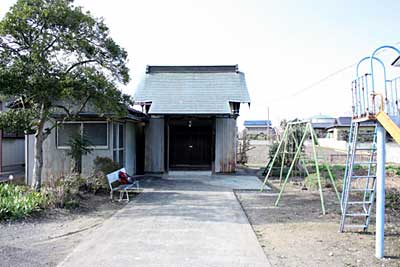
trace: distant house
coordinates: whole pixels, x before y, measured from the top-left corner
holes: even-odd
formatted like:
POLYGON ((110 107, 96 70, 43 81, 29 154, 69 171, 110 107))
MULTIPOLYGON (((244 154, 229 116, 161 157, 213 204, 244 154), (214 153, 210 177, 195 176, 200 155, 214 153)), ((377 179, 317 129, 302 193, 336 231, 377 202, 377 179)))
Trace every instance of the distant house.
MULTIPOLYGON (((43 158, 44 156, 42 175, 44 181, 50 178, 58 178, 71 172, 71 160, 68 154, 69 148, 69 142, 74 135, 84 135, 87 140, 91 143, 92 153, 82 156, 82 175, 87 176, 93 173, 93 162, 96 157, 106 157, 114 160, 126 168, 128 173, 133 174, 143 171, 143 163, 144 148, 143 131, 144 125, 147 120, 147 116, 141 112, 128 108, 128 114, 125 118, 117 119, 112 119, 102 116, 95 112, 87 111, 80 113, 80 120, 68 121, 63 121, 62 115, 54 114, 53 116, 57 123, 56 127, 44 142, 43 149, 43 158)), ((27 158, 26 161, 26 180, 27 184, 31 184, 32 180, 33 170, 34 135, 29 135, 26 139, 27 158)))
POLYGON ((334 125, 336 120, 335 118, 327 115, 316 115, 310 119, 312 125, 316 133, 319 138, 323 138, 327 137, 327 133, 326 129, 334 125))
MULTIPOLYGON (((350 117, 338 117, 337 119, 336 117, 334 124, 330 125, 331 126, 326 127, 327 138, 330 138, 339 141, 348 141, 349 137, 349 133, 351 125, 352 118, 350 117)), ((359 128, 360 133, 365 133, 366 138, 367 136, 372 137, 375 125, 375 121, 365 121, 360 123, 360 130, 359 128)), ((364 141, 373 141, 368 139, 367 139, 364 141)))
POLYGON ((270 120, 245 120, 244 122, 244 126, 248 135, 250 135, 250 138, 261 138, 268 137, 273 138, 275 135, 275 130, 272 126, 272 124, 270 120))
POLYGON ((145 128, 145 171, 152 173, 165 173, 171 170, 210 170, 215 173, 227 173, 235 171, 236 159, 237 128, 236 123, 241 103, 250 103, 250 99, 246 85, 244 73, 240 72, 237 65, 230 65, 226 66, 148 66, 145 75, 134 96, 135 103, 141 105, 150 118, 145 128))

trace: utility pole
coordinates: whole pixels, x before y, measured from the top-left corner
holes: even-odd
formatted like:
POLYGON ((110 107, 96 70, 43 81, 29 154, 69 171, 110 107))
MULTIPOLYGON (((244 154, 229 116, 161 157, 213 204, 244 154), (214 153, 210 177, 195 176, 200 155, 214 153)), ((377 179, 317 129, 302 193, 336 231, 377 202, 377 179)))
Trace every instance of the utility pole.
MULTIPOLYGON (((267 141, 270 141, 270 137, 271 133, 270 125, 267 125, 267 141)), ((270 121, 270 115, 269 106, 267 106, 267 123, 271 122, 270 121)))

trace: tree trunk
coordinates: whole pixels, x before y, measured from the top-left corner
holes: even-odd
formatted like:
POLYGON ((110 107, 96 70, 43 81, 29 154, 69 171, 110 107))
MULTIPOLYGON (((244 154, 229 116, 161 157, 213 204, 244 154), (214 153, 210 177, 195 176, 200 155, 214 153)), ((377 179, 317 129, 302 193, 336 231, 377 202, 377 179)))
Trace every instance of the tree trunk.
POLYGON ((72 173, 81 174, 82 170, 82 155, 79 155, 76 159, 72 158, 71 163, 72 169, 72 173))
POLYGON ((43 151, 44 133, 43 131, 45 122, 44 118, 41 118, 36 132, 35 134, 34 151, 34 158, 33 177, 32 186, 35 191, 40 191, 41 187, 41 179, 43 163, 43 151))

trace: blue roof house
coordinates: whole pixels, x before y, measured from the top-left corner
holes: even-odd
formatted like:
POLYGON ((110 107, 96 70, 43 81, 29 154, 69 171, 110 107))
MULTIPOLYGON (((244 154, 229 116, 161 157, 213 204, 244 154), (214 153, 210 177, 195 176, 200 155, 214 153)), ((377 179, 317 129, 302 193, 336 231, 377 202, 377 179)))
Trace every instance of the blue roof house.
POLYGON ((269 120, 245 120, 244 122, 244 126, 247 127, 251 128, 252 127, 272 127, 272 122, 269 120))
POLYGON ((269 135, 270 136, 274 136, 275 135, 275 131, 272 127, 272 122, 269 120, 245 120, 244 122, 244 126, 246 130, 247 134, 248 134, 252 137, 259 136, 265 136, 269 135))

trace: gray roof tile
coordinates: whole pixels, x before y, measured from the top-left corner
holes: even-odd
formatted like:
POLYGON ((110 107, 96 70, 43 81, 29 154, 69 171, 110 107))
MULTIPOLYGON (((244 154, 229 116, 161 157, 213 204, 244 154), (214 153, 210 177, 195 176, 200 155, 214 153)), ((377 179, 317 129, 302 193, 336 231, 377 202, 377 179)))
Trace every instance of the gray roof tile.
POLYGON ((140 103, 153 102, 148 114, 231 114, 229 102, 251 103, 245 80, 244 74, 238 71, 227 71, 226 66, 218 73, 218 66, 214 66, 210 71, 198 70, 192 67, 177 66, 176 71, 171 66, 164 72, 159 69, 153 72, 148 72, 137 89, 134 95, 134 99, 136 103, 140 103))

